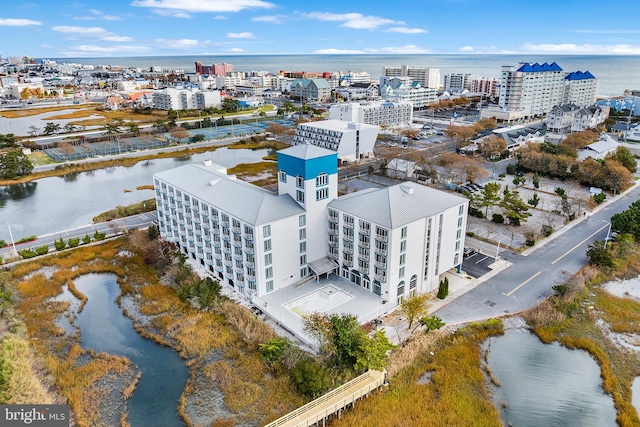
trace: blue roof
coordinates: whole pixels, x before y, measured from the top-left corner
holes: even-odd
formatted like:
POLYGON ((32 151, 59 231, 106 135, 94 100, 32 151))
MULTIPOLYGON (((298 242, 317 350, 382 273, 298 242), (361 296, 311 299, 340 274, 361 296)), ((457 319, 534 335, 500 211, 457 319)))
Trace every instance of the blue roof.
POLYGON ((591 79, 595 79, 595 76, 594 76, 588 71, 583 72, 579 71, 569 73, 565 78, 567 80, 580 80, 591 79))
POLYGON ((540 64, 536 63, 532 64, 528 63, 524 63, 521 67, 516 70, 522 72, 535 72, 558 71, 562 71, 562 68, 558 64, 554 62, 550 64, 546 63, 540 64))

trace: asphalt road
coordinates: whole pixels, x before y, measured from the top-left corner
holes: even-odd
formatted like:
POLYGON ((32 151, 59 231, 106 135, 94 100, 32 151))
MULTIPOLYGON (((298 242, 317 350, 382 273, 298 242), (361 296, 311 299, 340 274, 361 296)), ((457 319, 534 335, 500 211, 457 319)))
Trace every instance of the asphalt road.
MULTIPOLYGON (((66 242, 70 238, 78 237, 83 238, 87 234, 92 237, 95 231, 104 232, 110 237, 115 233, 122 233, 133 228, 144 228, 149 226, 153 221, 157 220, 157 215, 155 211, 145 213, 112 221, 86 225, 73 229, 55 232, 44 236, 40 236, 34 241, 24 243, 15 245, 16 251, 29 248, 33 249, 46 245, 50 247, 49 252, 55 252, 54 240, 58 240, 62 237, 66 242)), ((5 260, 17 256, 12 245, 0 249, 0 257, 5 260)))
POLYGON ((556 284, 561 272, 575 273, 587 263, 586 250, 594 240, 604 240, 608 231, 611 216, 624 210, 640 197, 640 187, 636 186, 621 197, 614 200, 591 215, 589 220, 585 219, 569 228, 555 233, 555 237, 525 256, 508 251, 500 253, 503 259, 512 263, 510 267, 485 281, 435 312, 448 324, 455 324, 495 317, 526 310, 538 304, 552 293, 552 286, 556 284))

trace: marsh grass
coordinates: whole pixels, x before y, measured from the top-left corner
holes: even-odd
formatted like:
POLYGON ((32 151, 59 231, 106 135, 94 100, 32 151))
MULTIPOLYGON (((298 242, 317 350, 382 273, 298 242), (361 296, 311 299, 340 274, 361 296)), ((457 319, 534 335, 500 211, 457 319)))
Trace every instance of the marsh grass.
MULTIPOLYGON (((192 379, 200 375, 216 355, 223 355, 226 364, 216 368, 216 385, 224 392, 226 404, 240 423, 260 424, 277 418, 303 404, 306 399, 294 391, 287 373, 273 375, 261 360, 257 344, 276 335, 250 311, 229 301, 219 306, 219 312, 199 311, 180 301, 173 287, 161 284, 155 270, 144 263, 144 256, 125 236, 96 245, 78 248, 16 266, 11 272, 12 282, 19 300, 18 307, 24 317, 28 333, 38 353, 42 355, 45 367, 54 379, 56 388, 68 401, 75 414, 78 426, 101 425, 105 423, 101 407, 115 389, 124 399, 135 390, 135 372, 127 358, 84 350, 80 346, 80 335, 76 327, 76 334, 66 334, 55 322, 64 318, 70 303, 52 301, 51 298, 61 293, 66 283, 75 296, 73 281, 84 275, 94 273, 111 273, 117 275, 122 294, 133 301, 138 309, 133 313, 125 312, 133 320, 135 330, 143 336, 178 351, 190 369, 192 379), (42 272, 45 268, 53 272, 48 280, 42 272)), ((187 416, 184 405, 190 394, 185 392, 181 398, 179 411, 183 417, 187 416)), ((114 420, 121 419, 124 426, 127 422, 119 412, 114 420)), ((191 420, 184 418, 188 426, 192 424, 191 420)))
POLYGON ((500 416, 497 409, 493 404, 485 382, 485 375, 481 367, 481 343, 490 336, 502 334, 503 330, 501 321, 492 320, 482 323, 474 323, 449 335, 444 334, 424 350, 420 351, 412 363, 398 371, 396 375, 389 379, 389 388, 381 392, 375 392, 369 398, 358 402, 354 408, 342 413, 341 419, 333 419, 331 425, 335 427, 402 426, 501 426, 500 416), (427 372, 432 372, 431 381, 425 384, 420 384, 419 379, 427 372))

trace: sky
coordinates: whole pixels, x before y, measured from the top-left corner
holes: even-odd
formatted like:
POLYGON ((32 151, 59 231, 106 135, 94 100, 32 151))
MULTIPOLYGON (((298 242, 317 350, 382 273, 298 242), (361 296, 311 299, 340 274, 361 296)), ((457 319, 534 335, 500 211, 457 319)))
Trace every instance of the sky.
POLYGON ((394 0, 308 1, 274 0, 94 0, 78 1, 52 0, 14 1, 4 3, 0 11, 0 53, 1 57, 26 55, 38 58, 192 55, 325 54, 529 54, 640 55, 640 32, 636 18, 640 11, 640 2, 634 0, 607 4, 599 0, 394 0))

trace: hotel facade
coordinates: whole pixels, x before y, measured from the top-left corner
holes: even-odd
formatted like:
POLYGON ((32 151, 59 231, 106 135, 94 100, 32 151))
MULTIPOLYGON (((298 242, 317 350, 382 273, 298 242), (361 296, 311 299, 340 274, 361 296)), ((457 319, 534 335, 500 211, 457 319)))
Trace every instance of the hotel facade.
POLYGON ((221 166, 209 163, 201 165, 192 164, 155 174, 154 179, 160 234, 165 238, 176 243, 184 254, 202 265, 223 284, 246 296, 259 297, 303 283, 321 274, 336 273, 393 306, 414 294, 434 291, 438 287, 440 275, 446 271, 461 266, 468 205, 466 198, 410 182, 379 189, 370 189, 338 197, 337 152, 305 143, 278 152, 278 194, 236 179, 221 166))

